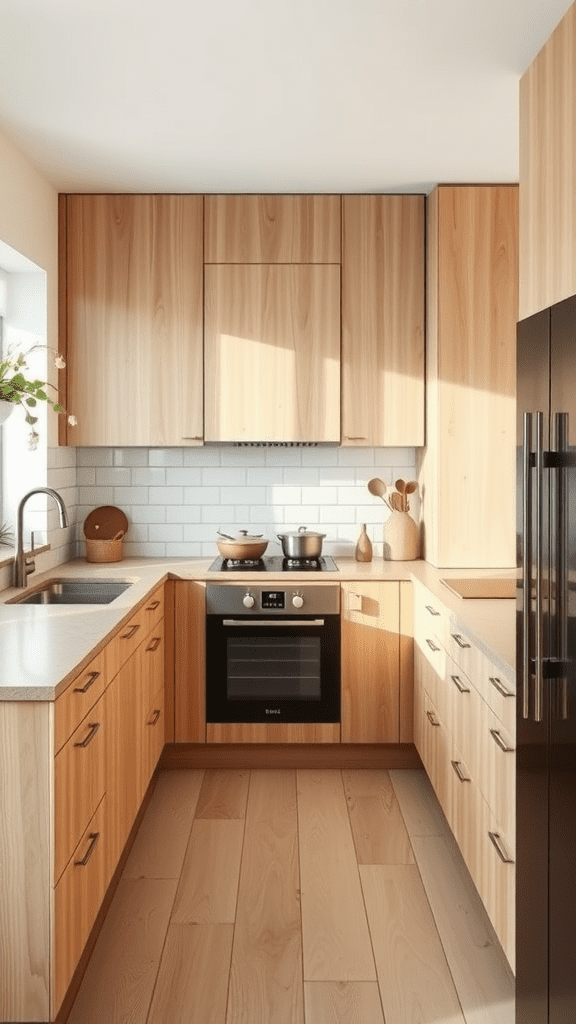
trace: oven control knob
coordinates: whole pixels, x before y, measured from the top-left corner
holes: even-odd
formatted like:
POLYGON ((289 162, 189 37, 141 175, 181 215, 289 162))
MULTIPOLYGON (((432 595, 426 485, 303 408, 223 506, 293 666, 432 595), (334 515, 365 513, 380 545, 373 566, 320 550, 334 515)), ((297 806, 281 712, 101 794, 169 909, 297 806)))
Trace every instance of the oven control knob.
POLYGON ((298 609, 302 608, 304 604, 304 600, 302 596, 298 594, 295 594, 292 599, 292 603, 294 607, 298 609))
POLYGON ((243 598, 243 605, 248 609, 254 608, 255 600, 253 595, 247 592, 243 598))

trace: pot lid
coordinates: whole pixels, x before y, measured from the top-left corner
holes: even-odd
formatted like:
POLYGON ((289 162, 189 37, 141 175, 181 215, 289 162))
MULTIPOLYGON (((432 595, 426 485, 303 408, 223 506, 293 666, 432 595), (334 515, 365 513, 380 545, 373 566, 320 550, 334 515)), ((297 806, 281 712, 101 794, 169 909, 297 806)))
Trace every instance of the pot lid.
POLYGON ((112 506, 100 506, 89 513, 84 522, 84 533, 87 539, 102 539, 107 540, 115 538, 119 531, 123 531, 125 534, 128 529, 128 521, 124 512, 119 508, 112 506))
POLYGON ((240 530, 236 536, 230 536, 218 530, 218 537, 225 541, 232 542, 236 544, 253 544, 259 542, 263 543, 268 541, 261 535, 249 535, 247 530, 240 530))
POLYGON ((289 537, 304 537, 325 538, 326 534, 309 530, 304 526, 300 526, 297 531, 290 531, 277 534, 278 538, 289 537))

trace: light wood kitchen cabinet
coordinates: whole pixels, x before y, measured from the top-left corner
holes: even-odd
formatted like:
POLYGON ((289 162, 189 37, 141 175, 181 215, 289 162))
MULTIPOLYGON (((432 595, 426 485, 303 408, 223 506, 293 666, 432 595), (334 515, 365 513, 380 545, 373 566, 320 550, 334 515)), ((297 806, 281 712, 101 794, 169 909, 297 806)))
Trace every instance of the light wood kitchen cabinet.
POLYGON ((175 741, 182 743, 206 743, 205 677, 206 667, 206 642, 205 633, 206 611, 206 583, 194 581, 176 581, 174 585, 175 593, 174 632, 175 654, 175 741))
POLYGON ((340 442, 340 267, 336 265, 230 265, 206 265, 205 273, 205 441, 281 441, 340 442))
POLYGON ((205 199, 205 263, 265 264, 326 263, 341 264, 341 197, 337 195, 207 195, 205 199))
POLYGON ((342 685, 341 736, 342 743, 398 743, 400 734, 399 651, 399 635, 400 613, 399 584, 395 582, 367 583, 342 583, 341 590, 341 651, 342 685))
POLYGON ((342 248, 342 444, 356 446, 422 446, 424 442, 424 241, 425 200, 423 196, 405 195, 347 195, 342 200, 343 243, 342 248))
POLYGON ((441 186, 432 193, 428 205, 427 262, 428 267, 426 447, 419 456, 425 558, 437 567, 513 567, 516 563, 515 495, 516 419, 515 403, 517 294, 518 190, 516 186, 441 186), (501 482, 495 493, 494 480, 501 482))
POLYGON ((519 319, 523 319, 576 293, 576 208, 574 202, 576 183, 574 96, 576 88, 576 8, 573 3, 520 81, 520 228, 519 319))
POLYGON ((61 289, 66 338, 60 340, 67 359, 67 408, 77 416, 78 426, 68 429, 68 445, 171 445, 186 446, 203 442, 203 334, 202 311, 203 277, 203 196, 186 195, 69 195, 61 208, 65 221, 60 233, 66 240, 66 274, 61 289))

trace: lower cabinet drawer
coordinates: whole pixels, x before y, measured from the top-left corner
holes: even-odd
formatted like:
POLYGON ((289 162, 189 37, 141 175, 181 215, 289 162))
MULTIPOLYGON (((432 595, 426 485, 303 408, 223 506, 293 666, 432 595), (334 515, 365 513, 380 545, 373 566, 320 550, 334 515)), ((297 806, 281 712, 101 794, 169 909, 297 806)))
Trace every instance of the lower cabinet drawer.
POLYGON ((515 797, 516 763, 515 741, 512 735, 487 705, 483 704, 481 719, 481 748, 483 754, 481 772, 478 782, 490 810, 503 829, 506 835, 511 836, 515 835, 515 797))
POLYGON ((480 893, 494 928, 511 966, 515 971, 515 896, 516 874, 514 835, 507 834, 487 808, 485 814, 485 823, 482 839, 483 877, 480 893))
POLYGON ((499 719, 512 738, 515 738, 516 730, 516 685, 505 677, 495 665, 483 656, 477 680, 477 686, 484 700, 499 719))
POLYGON ((158 763, 164 744, 165 722, 165 706, 164 685, 158 691, 149 708, 145 721, 145 731, 142 748, 143 762, 142 760, 143 772, 142 788, 145 792, 151 777, 158 763))
POLYGON ((55 933, 54 1012, 58 1011, 97 915, 108 884, 109 866, 107 862, 106 809, 104 796, 82 836, 66 869, 55 888, 55 933))

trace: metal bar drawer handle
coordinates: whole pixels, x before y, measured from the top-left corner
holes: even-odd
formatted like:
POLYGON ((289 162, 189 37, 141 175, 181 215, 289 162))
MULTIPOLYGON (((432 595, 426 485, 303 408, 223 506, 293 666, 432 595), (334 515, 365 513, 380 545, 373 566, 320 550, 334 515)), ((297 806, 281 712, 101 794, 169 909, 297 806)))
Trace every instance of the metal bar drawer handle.
POLYGON ((95 736, 98 731, 100 727, 100 723, 89 723, 89 730, 86 736, 83 741, 76 742, 73 746, 78 747, 86 748, 90 743, 95 736))
POLYGON ((471 782, 471 777, 464 774, 462 767, 462 763, 458 761, 452 760, 451 763, 454 770, 458 778, 462 782, 471 782))
POLYGON ((464 649, 471 648, 471 644, 465 641, 460 634, 451 634, 453 638, 456 642, 460 648, 464 649))
POLYGON ((161 642, 161 637, 154 637, 146 648, 146 652, 152 652, 156 651, 161 642))
POLYGON ((83 858, 74 862, 76 866, 86 866, 94 850, 100 836, 100 833, 92 833, 88 836, 90 843, 83 858))
POLYGON ((513 692, 507 689, 498 677, 489 677, 490 682, 497 690, 502 696, 507 697, 512 697, 516 695, 513 692))
POLYGON ((430 639, 426 638, 426 642, 430 649, 434 652, 439 652, 440 648, 433 643, 430 639))
POLYGON ((469 693, 470 689, 462 683, 459 676, 455 675, 451 675, 450 677, 454 683, 456 687, 460 693, 469 693))
POLYGON ((94 671, 89 674, 85 683, 82 687, 75 687, 73 692, 80 693, 86 693, 100 675, 101 673, 98 671, 94 671))
POLYGON ((156 609, 160 604, 160 600, 155 600, 144 610, 148 611, 152 611, 156 609))
POLYGON ((441 614, 430 605, 425 605, 426 608, 432 616, 438 616, 441 614))
POLYGON ((488 831, 488 835, 500 858, 503 863, 514 863, 513 858, 511 858, 503 843, 500 835, 494 832, 488 831))
POLYGON ((497 729, 490 729, 490 733, 499 748, 504 752, 513 752, 514 748, 508 745, 501 735, 497 729))
POLYGON ((247 629, 265 627, 283 628, 294 627, 312 627, 324 625, 324 619, 306 620, 289 620, 278 618, 279 619, 261 620, 249 620, 223 619, 223 626, 239 626, 247 629))
POLYGON ((128 629, 126 633, 121 636, 122 639, 131 639, 140 627, 140 624, 132 624, 128 629))
POLYGON ((160 718, 161 713, 161 709, 155 709, 152 715, 151 719, 147 724, 150 726, 155 726, 160 718))
POLYGON ((430 722, 433 726, 438 727, 440 726, 440 724, 435 718, 432 712, 428 710, 427 712, 426 710, 426 715, 430 722))

